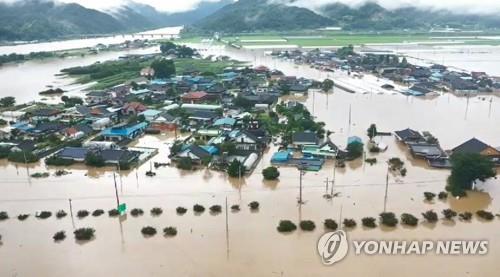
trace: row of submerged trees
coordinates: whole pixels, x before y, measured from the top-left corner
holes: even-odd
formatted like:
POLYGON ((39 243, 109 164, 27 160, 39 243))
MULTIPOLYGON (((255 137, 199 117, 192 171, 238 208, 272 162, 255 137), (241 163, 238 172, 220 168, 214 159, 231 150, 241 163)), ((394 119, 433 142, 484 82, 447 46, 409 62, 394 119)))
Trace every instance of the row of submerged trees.
MULTIPOLYGON (((365 217, 361 219, 361 225, 366 228, 370 229, 375 228, 379 225, 391 228, 395 227, 399 224, 411 227, 416 227, 419 223, 421 219, 414 215, 409 213, 402 213, 399 218, 392 212, 384 212, 379 214, 379 218, 369 217, 365 217)), ((473 216, 472 212, 467 212, 459 213, 451 209, 445 209, 441 211, 442 219, 448 221, 454 221, 457 217, 462 221, 471 221, 473 216)), ((277 231, 283 233, 293 232, 297 229, 297 225, 293 222, 289 220, 281 220, 277 227, 277 231)), ((438 213, 432 210, 429 210, 421 214, 424 222, 431 224, 435 224, 440 219, 438 213)), ((477 217, 484 221, 491 221, 496 217, 492 212, 481 210, 475 213, 477 217)), ((313 231, 316 227, 315 223, 310 220, 301 220, 299 224, 300 229, 304 231, 313 231)), ((324 228, 331 231, 337 230, 340 226, 334 219, 326 219, 323 223, 324 228)), ((345 218, 342 222, 343 228, 352 229, 359 225, 357 221, 351 218, 345 218)))

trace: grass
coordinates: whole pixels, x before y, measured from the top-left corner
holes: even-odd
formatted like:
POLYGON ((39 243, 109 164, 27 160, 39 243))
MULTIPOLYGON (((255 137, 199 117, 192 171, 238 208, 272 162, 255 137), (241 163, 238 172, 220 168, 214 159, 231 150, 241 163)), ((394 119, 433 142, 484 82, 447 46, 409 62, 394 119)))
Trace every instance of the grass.
MULTIPOLYGON (((222 38, 223 41, 230 42, 240 46, 289 45, 296 45, 302 47, 340 47, 352 44, 357 46, 369 44, 384 44, 407 43, 423 42, 435 45, 440 45, 447 44, 451 41, 461 45, 500 45, 500 40, 495 40, 476 38, 474 34, 467 33, 461 34, 460 33, 452 34, 448 37, 442 34, 426 33, 395 33, 391 32, 383 33, 354 33, 333 31, 328 31, 320 32, 316 31, 308 32, 303 31, 298 33, 291 34, 265 33, 259 33, 251 35, 246 34, 241 36, 231 36, 222 38), (452 37, 461 37, 459 36, 468 37, 461 39, 452 37), (283 39, 287 41, 278 41, 283 39)), ((485 36, 485 33, 480 36, 485 36)))

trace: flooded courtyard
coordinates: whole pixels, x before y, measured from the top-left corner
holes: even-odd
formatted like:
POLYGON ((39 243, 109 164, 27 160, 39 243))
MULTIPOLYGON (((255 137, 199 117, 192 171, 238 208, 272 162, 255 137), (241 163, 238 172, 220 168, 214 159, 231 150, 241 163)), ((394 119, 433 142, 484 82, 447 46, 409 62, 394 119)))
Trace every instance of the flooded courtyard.
MULTIPOLYGON (((0 223, 0 231, 3 243, 0 247, 0 276, 81 276, 97 275, 112 276, 272 276, 331 276, 337 274, 348 276, 416 276, 446 274, 454 276, 495 276, 500 249, 499 219, 487 223, 475 217, 471 222, 439 220, 436 224, 421 223, 415 228, 406 227, 366 229, 360 226, 348 231, 349 239, 450 240, 489 240, 489 253, 484 256, 357 256, 351 251, 346 259, 333 266, 323 266, 316 250, 317 239, 325 232, 323 219, 353 218, 358 221, 366 216, 377 217, 384 209, 387 169, 386 161, 393 157, 402 158, 409 172, 406 177, 389 175, 387 210, 399 214, 407 212, 421 218, 420 214, 431 209, 440 214, 443 209, 450 208, 458 212, 484 210, 496 213, 500 210, 500 181, 492 180, 478 185, 478 189, 486 191, 469 193, 468 198, 424 201, 423 193, 427 191, 437 193, 444 190, 449 171, 429 168, 424 161, 414 159, 405 147, 392 136, 376 138, 389 146, 387 151, 366 157, 376 157, 378 162, 372 166, 360 160, 346 164, 346 168, 336 170, 334 188, 338 196, 330 200, 324 199, 326 178, 334 179, 333 162, 327 162, 320 172, 307 172, 303 178, 303 205, 296 204, 299 193, 299 170, 282 166, 279 181, 263 181, 261 171, 268 166, 275 147, 268 149, 252 175, 240 179, 229 178, 224 173, 207 170, 188 172, 169 166, 155 169, 156 177, 146 177, 150 164, 143 164, 136 170, 120 172, 117 182, 119 198, 130 208, 142 208, 146 215, 136 218, 129 215, 125 221, 104 216, 96 217, 36 220, 34 213, 41 210, 69 210, 69 198, 75 214, 78 210, 113 209, 116 205, 113 168, 91 169, 81 166, 64 168, 72 173, 66 176, 35 179, 29 177, 32 173, 49 171, 53 175, 58 168, 37 164, 27 167, 0 160, 0 210, 7 211, 11 218, 0 223), (296 231, 287 235, 277 233, 276 227, 281 219, 289 219, 297 223, 303 219, 313 220, 318 228, 312 232, 296 231), (140 231, 143 226, 152 226, 160 230, 168 226, 176 226, 179 232, 177 236, 166 238, 161 234, 145 239, 140 231), (96 239, 83 244, 75 242, 71 233, 80 226, 96 228, 96 239), (223 213, 214 215, 207 211, 199 216, 191 211, 194 204, 223 206, 223 213), (226 230, 225 201, 230 205, 239 204, 243 210, 237 213, 229 212, 226 230), (53 243, 52 234, 64 229, 69 237, 61 243, 53 243), (164 212, 158 217, 150 216, 149 209, 160 206, 164 212), (260 210, 252 212, 247 206, 252 200, 260 203, 260 210), (189 209, 185 215, 177 215, 175 210, 179 205, 189 209), (14 217, 23 213, 32 214, 24 223, 14 217)), ((384 93, 351 94, 335 88, 334 94, 312 93, 306 98, 288 98, 304 103, 317 119, 325 122, 334 143, 345 147, 348 136, 359 136, 366 142, 366 129, 375 122, 381 132, 389 132, 409 128, 430 132, 438 138, 444 149, 451 149, 474 136, 495 146, 500 146, 500 99, 494 96, 466 98, 447 94, 430 98, 420 98, 384 93)), ((227 55, 235 59, 282 70, 285 74, 317 79, 332 78, 349 78, 273 59, 260 51, 207 48, 206 54, 227 55)), ((152 162, 166 163, 173 136, 158 136, 146 135, 132 146, 160 148, 152 162)))

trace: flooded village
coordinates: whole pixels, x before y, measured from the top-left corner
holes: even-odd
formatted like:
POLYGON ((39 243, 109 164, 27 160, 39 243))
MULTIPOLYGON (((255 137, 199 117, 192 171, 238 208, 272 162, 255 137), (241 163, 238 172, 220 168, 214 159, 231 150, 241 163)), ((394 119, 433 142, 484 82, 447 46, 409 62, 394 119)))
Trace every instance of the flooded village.
MULTIPOLYGON (((454 154, 476 154, 498 165, 500 161, 500 137, 497 89, 500 83, 483 72, 458 72, 437 64, 427 67, 414 65, 396 55, 359 52, 347 47, 332 51, 274 51, 271 55, 238 49, 209 48, 205 45, 183 47, 166 43, 161 53, 130 55, 120 59, 118 66, 134 64, 130 79, 107 88, 90 89, 79 95, 57 94, 58 103, 17 103, 10 97, 1 98, 0 167, 2 174, 0 208, 6 217, 0 221, 0 275, 43 275, 63 276, 67 270, 79 269, 81 277, 92 274, 137 276, 163 274, 198 276, 203 275, 300 276, 334 274, 361 276, 373 273, 373 266, 385 259, 387 266, 379 267, 377 274, 416 276, 437 272, 465 276, 481 276, 495 274, 491 266, 500 254, 497 231, 500 205, 495 199, 500 193, 496 177, 476 182, 472 192, 446 190, 454 154), (337 228, 346 230, 351 237, 359 239, 479 239, 490 240, 488 256, 438 256, 425 260, 415 257, 350 256, 334 267, 322 267, 316 252, 316 241, 323 232, 337 228), (73 231, 93 227, 96 235, 89 241, 83 242, 73 238, 73 231), (396 227, 387 226, 379 215, 394 212, 400 221, 396 227), (282 234, 276 229, 283 220, 291 220, 297 230, 282 234), (399 216, 404 213, 415 215, 418 224, 408 224, 399 216), (54 244, 53 235, 65 230, 66 239, 54 244), (375 218, 376 229, 364 224, 366 218, 375 218), (313 221, 313 230, 302 227, 302 221, 313 221), (438 220, 430 220, 429 211, 437 213, 438 220), (42 248, 49 259, 37 258, 42 248), (449 269, 442 266, 453 260, 455 266, 449 269), (449 219, 443 210, 456 212, 449 219), (327 218, 334 221, 335 227, 325 224, 327 218), (61 209, 68 214, 64 217, 56 216, 61 209), (243 271, 244 266, 256 267, 250 272, 243 271), (71 262, 60 263, 63 257, 70 258, 71 262), (44 220, 43 211, 52 213, 44 220)), ((104 74, 101 70, 112 70, 103 63, 64 70, 69 79, 104 74)))

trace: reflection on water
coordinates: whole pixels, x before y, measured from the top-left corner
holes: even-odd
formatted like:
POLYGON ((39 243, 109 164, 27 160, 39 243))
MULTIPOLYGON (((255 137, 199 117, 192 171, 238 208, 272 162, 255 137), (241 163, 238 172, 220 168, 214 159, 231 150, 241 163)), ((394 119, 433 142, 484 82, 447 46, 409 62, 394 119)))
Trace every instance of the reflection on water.
MULTIPOLYGON (((174 276, 240 275, 245 276, 328 276, 339 274, 350 276, 392 276, 404 272, 405 276, 449 274, 453 276, 495 276, 500 247, 498 240, 498 220, 485 224, 474 219, 471 223, 457 222, 453 225, 441 221, 436 224, 421 223, 417 228, 396 227, 391 229, 379 228, 368 230, 358 227, 348 232, 350 239, 473 239, 490 239, 489 255, 479 257, 410 257, 356 256, 351 252, 345 260, 332 267, 322 266, 315 250, 317 240, 324 231, 322 223, 325 218, 354 218, 359 222, 365 216, 377 217, 384 208, 387 167, 385 161, 397 156, 405 162, 408 172, 405 178, 389 175, 387 210, 399 214, 406 212, 416 215, 431 209, 439 213, 444 209, 451 208, 457 211, 474 211, 484 209, 496 212, 500 207, 493 199, 500 195, 499 180, 492 180, 477 186, 488 193, 472 192, 468 198, 427 203, 422 200, 424 191, 438 192, 444 190, 449 171, 429 169, 425 163, 413 159, 393 137, 379 137, 390 148, 385 152, 366 155, 379 161, 372 166, 356 161, 336 171, 334 191, 340 195, 330 200, 323 199, 326 178, 333 178, 333 162, 327 162, 321 172, 309 172, 303 177, 305 206, 296 205, 299 192, 298 171, 294 168, 280 167, 280 180, 273 182, 263 181, 261 170, 269 166, 274 147, 267 151, 252 175, 241 178, 229 178, 222 172, 202 170, 185 172, 172 167, 157 168, 155 178, 145 177, 150 163, 142 164, 137 171, 121 172, 119 198, 130 208, 143 208, 144 216, 120 222, 105 215, 98 218, 75 219, 75 228, 90 226, 96 229, 96 240, 84 245, 76 245, 71 234, 73 228, 70 218, 59 220, 52 218, 44 221, 31 218, 24 222, 11 219, 0 224, 4 245, 0 247, 0 275, 36 276, 98 275, 111 276, 163 276, 166 272, 174 276), (182 206, 190 209, 196 203, 209 207, 216 204, 224 206, 226 196, 229 205, 238 204, 242 210, 237 213, 229 213, 228 224, 230 242, 228 255, 226 236, 225 215, 213 216, 206 212, 197 216, 190 211, 181 217, 175 214, 175 207, 182 206), (317 228, 314 232, 296 231, 288 235, 278 234, 276 227, 280 219, 308 219, 316 222, 317 228), (176 226, 180 232, 176 237, 167 239, 160 233, 145 240, 139 230, 148 224, 160 230, 168 226, 176 226), (54 244, 50 238, 58 230, 66 230, 68 238, 60 244, 54 244), (162 206, 164 213, 159 217, 150 217, 149 209, 162 206), (246 206, 252 201, 260 201, 260 210, 254 213, 246 206)), ((393 95, 350 94, 337 90, 329 98, 329 106, 324 105, 326 94, 315 94, 315 116, 326 123, 326 129, 333 131, 331 138, 338 145, 345 146, 348 136, 357 135, 367 141, 366 130, 371 123, 376 123, 379 130, 388 132, 409 127, 429 131, 439 138, 444 148, 449 149, 474 136, 500 146, 499 110, 497 98, 489 117, 486 102, 471 98, 468 117, 464 119, 465 99, 446 94, 433 100, 393 95), (352 123, 349 127, 349 105, 352 110, 352 123)), ((113 208, 116 204, 112 168, 91 169, 81 166, 66 168, 73 174, 29 181, 24 166, 1 162, 0 210, 8 211, 11 217, 20 213, 33 213, 37 210, 68 210, 68 198, 73 199, 73 211, 113 208)), ((259 52, 213 49, 206 52, 214 52, 283 70, 287 74, 324 79, 328 74, 271 59, 259 52)), ((168 163, 168 145, 173 142, 173 136, 143 136, 134 146, 159 147, 159 153, 152 162, 168 163)), ((38 164, 30 167, 30 172, 53 172, 57 169, 38 164)), ((313 101, 310 97, 299 99, 312 109, 313 101)))

